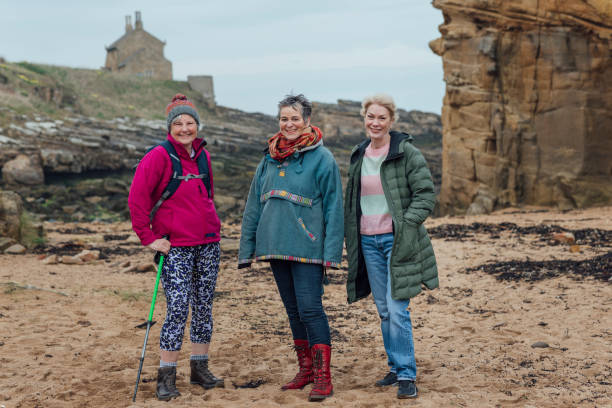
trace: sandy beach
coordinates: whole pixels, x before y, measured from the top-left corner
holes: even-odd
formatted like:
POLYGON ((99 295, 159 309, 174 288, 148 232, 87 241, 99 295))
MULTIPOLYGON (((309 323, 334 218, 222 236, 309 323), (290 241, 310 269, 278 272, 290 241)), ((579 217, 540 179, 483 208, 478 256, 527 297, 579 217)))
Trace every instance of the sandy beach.
MULTIPOLYGON (((378 317, 371 297, 348 306, 345 288, 346 269, 330 272, 331 284, 325 288, 324 303, 332 331, 332 371, 335 395, 319 405, 327 407, 612 407, 612 282, 610 278, 612 207, 562 212, 533 208, 509 209, 486 216, 436 218, 427 221, 439 265, 440 289, 419 294, 411 303, 418 371, 418 400, 396 400, 396 388, 377 389, 374 384, 387 370, 378 317), (575 235, 575 242, 560 242, 552 237, 564 231, 575 235)), ((168 403, 157 401, 154 394, 159 354, 159 332, 166 302, 160 288, 144 366, 136 403, 131 402, 145 331, 134 327, 146 320, 156 273, 149 266, 153 254, 139 245, 128 223, 46 223, 47 246, 39 253, 0 256, 0 407, 280 407, 313 406, 307 400, 309 389, 281 392, 279 388, 297 372, 288 322, 267 263, 261 263, 248 270, 236 270, 236 248, 240 225, 223 225, 222 260, 214 308, 215 327, 210 355, 211 371, 225 379, 226 389, 207 390, 189 384, 189 343, 187 337, 179 360, 177 384, 182 396, 168 403), (83 264, 45 263, 45 257, 73 255, 85 249, 99 250, 101 259, 83 264), (132 271, 141 264, 146 272, 132 271)))

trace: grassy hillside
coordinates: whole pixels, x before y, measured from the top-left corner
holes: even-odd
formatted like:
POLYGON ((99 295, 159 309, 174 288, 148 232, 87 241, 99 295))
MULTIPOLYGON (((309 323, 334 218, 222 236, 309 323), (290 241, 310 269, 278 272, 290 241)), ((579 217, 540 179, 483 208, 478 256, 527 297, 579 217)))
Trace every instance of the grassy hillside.
POLYGON ((0 106, 9 107, 23 114, 35 111, 54 118, 61 118, 68 114, 79 114, 100 119, 109 119, 123 116, 152 119, 163 119, 166 105, 176 93, 183 93, 193 100, 205 117, 206 104, 198 93, 192 91, 186 81, 165 81, 123 76, 99 70, 71 68, 36 64, 25 62, 12 63, 4 62, 0 64, 0 106))

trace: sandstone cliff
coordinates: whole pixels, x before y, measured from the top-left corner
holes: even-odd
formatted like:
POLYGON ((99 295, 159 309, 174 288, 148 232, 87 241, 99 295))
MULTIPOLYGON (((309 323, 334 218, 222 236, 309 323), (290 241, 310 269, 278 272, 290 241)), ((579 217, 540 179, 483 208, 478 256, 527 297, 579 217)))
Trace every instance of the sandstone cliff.
POLYGON ((443 11, 444 23, 439 27, 442 37, 429 43, 432 50, 443 58, 446 93, 442 112, 443 136, 443 174, 440 200, 443 213, 459 209, 480 212, 498 206, 523 204, 554 205, 566 208, 612 203, 612 2, 608 0, 514 0, 434 0, 433 5, 443 11))

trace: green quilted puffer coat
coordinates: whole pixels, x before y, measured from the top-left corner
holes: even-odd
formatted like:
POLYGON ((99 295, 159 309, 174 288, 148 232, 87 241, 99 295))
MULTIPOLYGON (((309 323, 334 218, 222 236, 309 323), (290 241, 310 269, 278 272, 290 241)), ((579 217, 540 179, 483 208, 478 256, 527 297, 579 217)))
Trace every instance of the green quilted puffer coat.
MULTIPOLYGON (((388 155, 382 164, 380 174, 384 194, 392 215, 394 239, 390 262, 391 284, 391 297, 396 300, 405 300, 413 297, 420 293, 423 286, 431 290, 439 286, 436 260, 432 245, 423 223, 433 210, 436 201, 433 181, 425 159, 418 149, 413 146, 409 135, 392 131, 388 155)), ((361 213, 360 202, 360 191, 361 167, 365 150, 370 143, 369 139, 352 149, 345 199, 344 216, 346 245, 349 265, 347 284, 348 303, 352 303, 368 296, 371 291, 361 247, 359 230, 361 213)))

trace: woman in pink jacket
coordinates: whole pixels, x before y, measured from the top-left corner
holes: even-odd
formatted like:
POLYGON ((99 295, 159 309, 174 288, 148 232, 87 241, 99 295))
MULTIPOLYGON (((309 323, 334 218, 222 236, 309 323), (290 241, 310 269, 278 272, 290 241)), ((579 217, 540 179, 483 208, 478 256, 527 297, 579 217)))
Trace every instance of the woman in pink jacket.
POLYGON ((159 145, 146 154, 138 166, 131 187, 128 201, 133 229, 139 237, 143 245, 166 255, 162 269, 161 279, 167 302, 166 318, 161 329, 160 340, 161 358, 157 381, 156 396, 161 400, 168 400, 180 395, 175 384, 177 363, 190 306, 192 311, 190 338, 192 344, 191 365, 191 383, 200 385, 205 388, 224 387, 224 381, 214 376, 208 369, 208 351, 213 329, 212 310, 213 298, 219 266, 220 252, 220 221, 214 208, 212 177, 209 152, 204 149, 205 141, 198 137, 199 116, 193 104, 183 95, 177 94, 166 108, 168 133, 166 145, 159 145), (171 179, 178 183, 178 189, 167 199, 159 200, 171 179), (182 175, 173 174, 173 160, 180 160, 182 175), (203 165, 197 166, 199 161, 208 169, 208 174, 200 174, 203 165))

